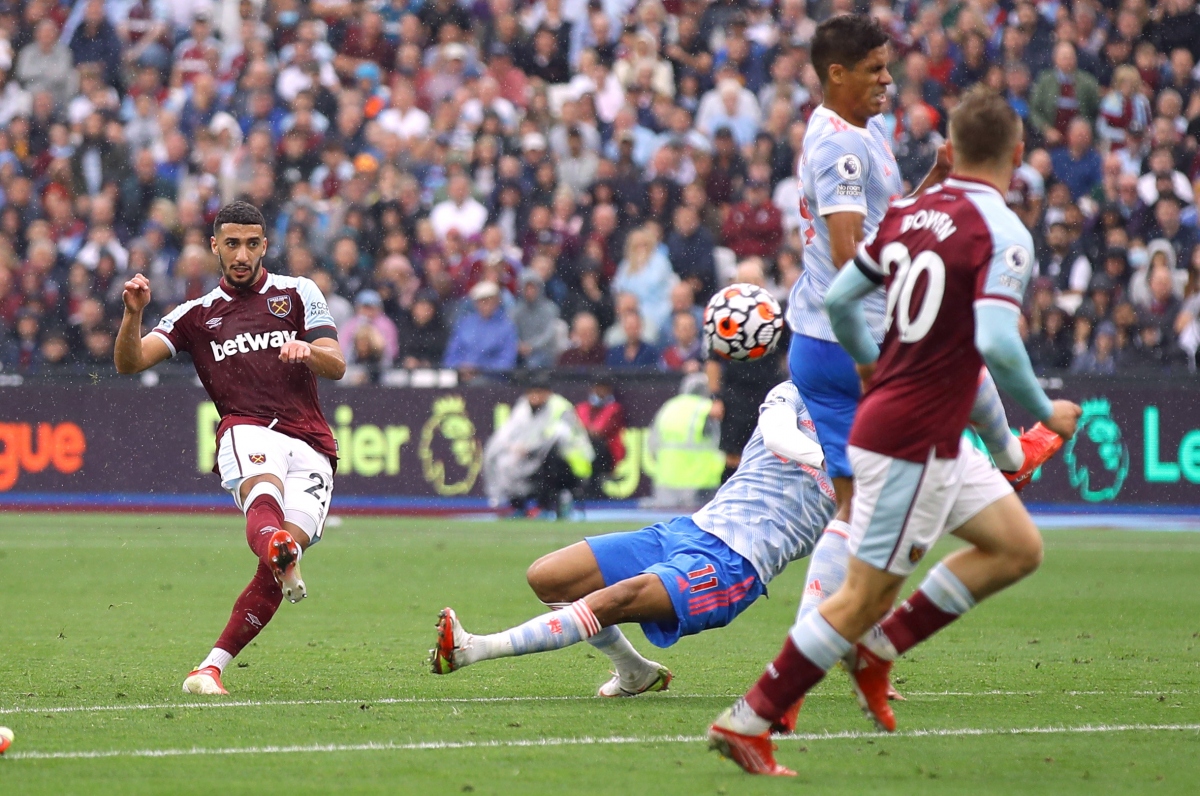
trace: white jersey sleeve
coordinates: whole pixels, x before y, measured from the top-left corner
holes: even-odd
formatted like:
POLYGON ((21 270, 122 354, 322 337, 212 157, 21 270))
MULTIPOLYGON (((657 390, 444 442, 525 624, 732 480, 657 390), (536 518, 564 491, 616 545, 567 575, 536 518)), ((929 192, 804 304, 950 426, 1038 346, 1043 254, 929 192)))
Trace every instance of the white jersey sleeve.
MULTIPOLYGON (((891 150, 887 131, 879 117, 872 117, 865 128, 854 127, 822 105, 811 115, 797 174, 800 193, 801 232, 804 244, 802 273, 789 294, 787 322, 794 333, 836 343, 824 306, 825 294, 844 262, 834 262, 827 219, 832 213, 845 212, 861 214, 863 235, 870 237, 877 229, 890 201, 900 197, 903 187, 898 165, 891 150)), ((864 299, 864 312, 877 342, 882 339, 885 301, 881 290, 864 299)))
MULTIPOLYGON (((756 429, 743 451, 741 465, 708 504, 693 515, 693 520, 699 528, 718 537, 733 550, 751 562, 764 584, 780 573, 790 561, 808 556, 836 507, 832 484, 825 472, 812 466, 783 460, 765 446, 761 429, 756 429)), ((760 411, 783 405, 789 407, 802 434, 813 441, 817 441, 815 427, 795 386, 789 380, 776 386, 768 395, 760 411)))
POLYGON ((313 281, 307 278, 302 277, 297 280, 296 289, 303 303, 305 312, 304 330, 308 332, 318 329, 326 329, 333 333, 329 335, 308 336, 309 340, 322 336, 331 336, 336 339, 336 325, 325 298, 321 291, 313 281))
POLYGON ((865 216, 869 213, 865 188, 867 171, 870 167, 870 155, 867 144, 861 135, 849 130, 836 133, 821 140, 809 155, 809 179, 815 206, 809 209, 822 217, 841 212, 854 212, 865 216))

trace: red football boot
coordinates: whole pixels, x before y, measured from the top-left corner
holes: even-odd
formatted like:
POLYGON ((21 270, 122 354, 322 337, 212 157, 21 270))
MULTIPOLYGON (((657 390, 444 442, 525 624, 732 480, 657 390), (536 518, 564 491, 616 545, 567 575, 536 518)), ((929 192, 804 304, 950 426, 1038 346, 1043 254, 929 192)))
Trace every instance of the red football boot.
POLYGON ((306 597, 306 588, 298 567, 298 563, 301 556, 301 548, 287 530, 277 530, 272 535, 268 550, 268 559, 273 575, 281 587, 284 596, 292 603, 297 603, 306 597))
POLYGON ((790 734, 794 732, 798 719, 798 715, 801 709, 805 697, 801 697, 798 701, 781 716, 770 728, 770 734, 777 735, 790 734))
POLYGON ((881 659, 861 644, 858 644, 852 652, 853 666, 849 668, 850 679, 856 696, 865 715, 882 731, 894 732, 896 727, 895 716, 889 703, 890 673, 892 662, 881 659))
POLYGON ((1030 481, 1034 472, 1059 451, 1064 443, 1063 438, 1039 422, 1021 434, 1019 440, 1025 456, 1024 464, 1018 471, 1011 473, 1002 471, 1004 476, 1016 492, 1020 492, 1030 481))
POLYGON ((796 776, 796 772, 780 765, 774 759, 775 746, 771 741, 769 733, 765 732, 760 735, 747 735, 739 733, 728 726, 731 711, 727 708, 709 728, 708 735, 710 749, 731 760, 748 773, 771 776, 796 776))
POLYGON ((224 687, 221 681, 221 671, 215 666, 208 666, 189 673, 183 684, 182 689, 185 694, 210 695, 228 695, 228 691, 224 687))

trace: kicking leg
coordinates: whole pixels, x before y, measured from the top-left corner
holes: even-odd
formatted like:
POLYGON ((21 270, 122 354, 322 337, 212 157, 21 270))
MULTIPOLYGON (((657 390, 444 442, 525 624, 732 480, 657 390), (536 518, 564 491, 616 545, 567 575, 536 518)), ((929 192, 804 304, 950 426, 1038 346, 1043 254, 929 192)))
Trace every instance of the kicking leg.
POLYGON ((970 418, 971 426, 979 435, 997 467, 1002 471, 1014 490, 1019 491, 1027 485, 1037 469, 1056 454, 1065 440, 1039 422, 1017 437, 1013 437, 1001 400, 994 382, 988 371, 984 368, 970 418))
POLYGON ((1015 472, 1021 469, 1025 460, 1025 454, 1019 441, 1011 432, 1005 410, 994 381, 987 370, 983 369, 980 375, 980 380, 975 400, 970 416, 971 426, 979 435, 989 453, 999 469, 1006 472, 1015 472))
POLYGON ((273 475, 260 475, 245 479, 239 488, 239 497, 246 514, 246 533, 248 545, 259 559, 259 565, 251 581, 236 600, 227 625, 207 657, 184 681, 184 693, 203 694, 227 694, 220 679, 224 668, 270 621, 282 601, 286 585, 290 594, 298 595, 293 602, 303 598, 304 588, 297 565, 303 550, 309 543, 309 536, 292 523, 285 522, 281 482, 273 475))

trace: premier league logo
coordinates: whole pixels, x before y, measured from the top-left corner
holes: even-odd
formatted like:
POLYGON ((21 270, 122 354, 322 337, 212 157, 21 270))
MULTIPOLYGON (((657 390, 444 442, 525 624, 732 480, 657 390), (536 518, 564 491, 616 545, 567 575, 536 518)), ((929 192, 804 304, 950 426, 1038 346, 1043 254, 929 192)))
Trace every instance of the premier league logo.
POLYGON ((856 180, 860 179, 862 172, 862 166, 861 162, 857 156, 851 154, 847 154, 838 159, 836 163, 836 170, 844 179, 851 180, 856 180))
POLYGON ((278 317, 285 317, 291 312, 291 299, 289 295, 282 295, 278 296, 272 296, 267 298, 268 309, 274 315, 278 317))
POLYGON ((1128 474, 1130 463, 1130 454, 1122 438, 1120 428, 1111 416, 1111 405, 1107 399, 1100 398, 1082 402, 1082 413, 1076 435, 1063 447, 1063 458, 1066 465, 1070 484, 1078 490, 1081 498, 1089 502, 1102 502, 1114 500, 1119 493, 1128 474))

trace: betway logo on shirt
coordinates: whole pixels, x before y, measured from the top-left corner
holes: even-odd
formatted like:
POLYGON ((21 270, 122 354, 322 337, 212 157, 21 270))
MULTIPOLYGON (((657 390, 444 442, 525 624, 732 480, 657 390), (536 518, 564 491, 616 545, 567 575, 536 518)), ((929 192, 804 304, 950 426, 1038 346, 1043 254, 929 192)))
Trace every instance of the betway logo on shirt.
POLYGON ((274 331, 259 333, 242 333, 221 343, 210 341, 214 359, 217 363, 236 354, 269 349, 277 349, 282 348, 284 344, 295 340, 297 336, 296 331, 274 331))

